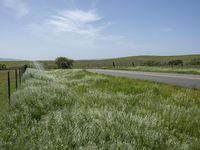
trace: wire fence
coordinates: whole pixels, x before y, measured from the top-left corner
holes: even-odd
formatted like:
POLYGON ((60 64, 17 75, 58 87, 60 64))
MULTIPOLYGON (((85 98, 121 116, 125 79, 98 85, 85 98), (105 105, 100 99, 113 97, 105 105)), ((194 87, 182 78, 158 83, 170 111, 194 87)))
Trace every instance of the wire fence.
POLYGON ((11 94, 16 91, 20 87, 22 80, 22 76, 25 72, 27 68, 27 65, 26 65, 19 67, 11 68, 4 70, 0 70, 0 109, 4 109, 6 106, 11 104, 11 94))

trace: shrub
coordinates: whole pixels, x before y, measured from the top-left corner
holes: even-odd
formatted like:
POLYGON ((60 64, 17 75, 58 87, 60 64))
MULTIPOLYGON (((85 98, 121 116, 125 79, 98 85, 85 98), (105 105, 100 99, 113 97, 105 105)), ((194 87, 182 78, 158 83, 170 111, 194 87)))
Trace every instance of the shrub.
POLYGON ((113 62, 113 66, 115 69, 115 62, 113 62))
POLYGON ((172 60, 168 62, 168 65, 172 66, 176 66, 180 65, 183 66, 183 61, 181 60, 172 60))
POLYGON ((55 61, 55 63, 59 69, 68 69, 72 68, 73 64, 73 60, 69 59, 65 57, 58 57, 55 61))
POLYGON ((132 64, 133 68, 135 65, 135 63, 133 61, 132 64))
POLYGON ((189 64, 192 65, 200 65, 200 58, 196 58, 198 59, 192 59, 189 64))
POLYGON ((0 64, 0 70, 5 70, 6 69, 6 65, 4 64, 0 64))

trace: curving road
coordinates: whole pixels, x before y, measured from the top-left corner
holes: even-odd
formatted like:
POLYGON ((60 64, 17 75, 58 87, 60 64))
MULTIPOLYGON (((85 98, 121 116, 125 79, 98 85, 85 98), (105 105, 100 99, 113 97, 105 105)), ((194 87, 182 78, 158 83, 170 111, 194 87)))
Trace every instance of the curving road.
POLYGON ((93 69, 88 69, 87 71, 91 72, 96 73, 102 74, 115 76, 120 77, 125 77, 137 79, 149 80, 158 82, 163 83, 174 85, 178 86, 191 88, 200 89, 200 75, 181 74, 170 73, 166 73, 148 72, 131 71, 115 70, 111 70, 93 69))

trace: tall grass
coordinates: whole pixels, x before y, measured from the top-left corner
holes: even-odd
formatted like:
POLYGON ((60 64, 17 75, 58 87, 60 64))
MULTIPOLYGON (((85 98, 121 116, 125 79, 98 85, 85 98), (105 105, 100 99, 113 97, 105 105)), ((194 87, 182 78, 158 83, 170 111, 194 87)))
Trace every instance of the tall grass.
POLYGON ((193 149, 198 149, 200 146, 200 94, 199 90, 193 90, 169 86, 146 81, 134 80, 123 78, 118 78, 94 74, 79 70, 57 70, 48 72, 32 70, 29 69, 24 76, 24 83, 21 88, 13 95, 12 100, 13 101, 11 111, 7 114, 1 115, 0 130, 0 149, 95 149, 193 149))

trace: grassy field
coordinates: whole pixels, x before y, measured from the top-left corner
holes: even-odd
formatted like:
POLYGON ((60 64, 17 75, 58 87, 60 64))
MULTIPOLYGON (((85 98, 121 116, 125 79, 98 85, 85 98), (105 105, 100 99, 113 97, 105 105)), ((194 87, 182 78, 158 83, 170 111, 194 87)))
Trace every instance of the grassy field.
POLYGON ((29 69, 24 76, 25 81, 20 89, 12 97, 12 107, 10 112, 1 115, 0 130, 0 149, 94 149, 162 149, 182 150, 191 149, 199 149, 200 145, 200 90, 195 90, 175 87, 151 82, 106 76, 94 74, 79 70, 70 70, 38 71, 29 69))
POLYGON ((109 69, 124 70, 133 71, 137 71, 152 72, 158 72, 173 73, 189 74, 193 74, 200 75, 200 66, 199 68, 185 67, 181 68, 183 67, 166 67, 168 66, 163 67, 159 67, 145 66, 138 66, 136 67, 128 67, 112 68, 107 68, 109 69))

